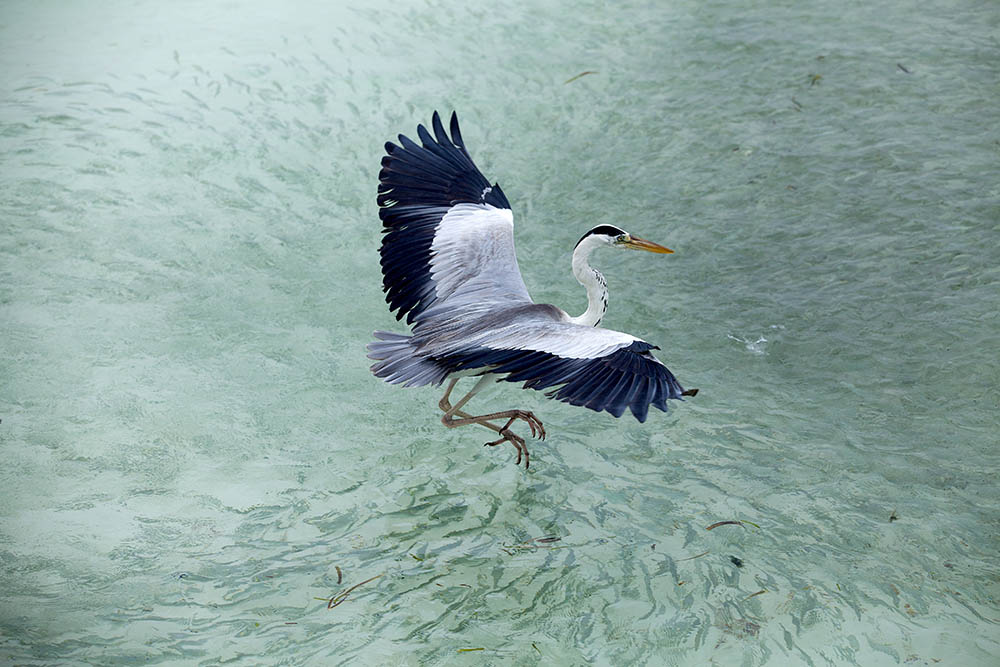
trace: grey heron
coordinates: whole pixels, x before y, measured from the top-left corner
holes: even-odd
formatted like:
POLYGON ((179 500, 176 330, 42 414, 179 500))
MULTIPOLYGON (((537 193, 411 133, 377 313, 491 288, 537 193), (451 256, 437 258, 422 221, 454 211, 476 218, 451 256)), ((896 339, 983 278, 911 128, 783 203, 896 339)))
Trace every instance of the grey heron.
POLYGON ((488 446, 509 442, 518 450, 515 465, 531 463, 525 440, 509 429, 518 419, 527 423, 533 437, 545 438, 544 424, 531 411, 515 409, 475 415, 462 411, 471 398, 492 381, 524 382, 524 388, 548 390, 547 397, 621 417, 627 407, 639 422, 645 422, 650 404, 666 412, 666 400, 696 395, 697 389, 685 390, 666 366, 650 353, 658 347, 631 335, 598 327, 608 307, 608 290, 602 274, 588 264, 591 253, 604 246, 670 254, 672 250, 607 224, 594 227, 582 236, 572 253, 572 273, 587 290, 588 306, 583 314, 575 318, 553 305, 534 303, 528 293, 515 257, 512 210, 499 184, 490 184, 472 161, 462 138, 456 114, 451 115, 449 137, 436 110, 432 118, 433 135, 421 124, 416 128, 421 145, 401 134, 398 145, 387 141, 381 164, 377 201, 384 232, 380 250, 384 292, 391 312, 411 326, 411 336, 377 330, 368 348, 372 373, 388 382, 405 386, 448 385, 439 403, 446 428, 480 423, 500 436, 488 446), (452 404, 450 395, 459 379, 470 376, 479 378, 466 395, 452 404))

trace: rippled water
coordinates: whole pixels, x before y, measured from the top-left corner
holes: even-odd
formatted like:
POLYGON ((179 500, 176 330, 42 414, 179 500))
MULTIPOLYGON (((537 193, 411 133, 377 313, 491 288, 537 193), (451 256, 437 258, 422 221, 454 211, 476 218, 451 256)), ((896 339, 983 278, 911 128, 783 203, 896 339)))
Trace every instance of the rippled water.
POLYGON ((465 2, 264 4, 6 2, 0 14, 0 661, 15 664, 207 664, 996 665, 1000 651, 1000 520, 997 482, 1000 391, 1000 13, 995 2, 805 2, 535 3, 470 7, 465 2), (559 404, 506 384, 475 400, 480 409, 529 408, 545 421, 550 438, 533 446, 530 472, 514 467, 511 448, 482 449, 486 433, 440 427, 436 391, 393 388, 370 377, 363 349, 373 329, 397 327, 380 294, 375 189, 382 141, 457 108, 472 155, 513 201, 524 278, 536 299, 582 312, 586 298, 569 273, 569 252, 584 229, 609 222, 677 249, 671 257, 611 253, 598 260, 613 290, 606 325, 650 339, 683 383, 703 393, 644 424, 559 404), (331 610, 327 600, 377 574, 331 610))

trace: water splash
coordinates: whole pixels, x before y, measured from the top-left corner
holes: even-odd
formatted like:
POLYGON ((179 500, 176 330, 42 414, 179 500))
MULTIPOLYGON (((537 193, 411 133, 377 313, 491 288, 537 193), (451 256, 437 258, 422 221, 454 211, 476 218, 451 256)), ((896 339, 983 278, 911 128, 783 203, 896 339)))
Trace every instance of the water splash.
POLYGON ((749 338, 741 337, 728 334, 726 338, 742 343, 749 352, 759 355, 767 355, 766 346, 769 341, 764 336, 759 336, 756 341, 749 338))

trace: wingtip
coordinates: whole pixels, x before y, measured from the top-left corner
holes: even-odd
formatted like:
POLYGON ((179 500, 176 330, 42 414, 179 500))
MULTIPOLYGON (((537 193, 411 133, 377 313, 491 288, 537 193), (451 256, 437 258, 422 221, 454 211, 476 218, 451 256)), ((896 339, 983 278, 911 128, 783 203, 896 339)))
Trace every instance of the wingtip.
POLYGON ((446 145, 452 143, 444 129, 439 113, 435 110, 432 116, 432 127, 438 143, 442 145, 446 145))
POLYGON ((458 120, 457 111, 453 111, 450 120, 450 130, 453 143, 457 146, 464 148, 464 142, 462 138, 458 120))

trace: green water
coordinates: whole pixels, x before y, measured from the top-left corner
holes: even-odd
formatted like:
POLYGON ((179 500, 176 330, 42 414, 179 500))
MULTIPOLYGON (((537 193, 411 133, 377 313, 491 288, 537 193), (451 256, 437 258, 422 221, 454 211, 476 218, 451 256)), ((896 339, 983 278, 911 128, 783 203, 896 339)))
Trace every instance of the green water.
POLYGON ((5 2, 0 17, 0 664, 717 665, 996 665, 1000 659, 1000 454, 1000 6, 989 2, 787 2, 521 3, 472 7, 467 3, 154 3, 5 2), (363 347, 376 327, 400 330, 381 299, 375 193, 382 142, 429 120, 432 110, 458 110, 471 154, 512 200, 522 272, 535 299, 582 313, 586 297, 569 272, 570 249, 586 228, 608 222, 676 249, 670 257, 617 252, 596 258, 612 289, 606 325, 651 340, 682 383, 702 393, 643 424, 568 406, 506 383, 475 399, 477 409, 530 408, 544 421, 550 437, 531 444, 531 471, 515 468, 512 448, 482 448, 488 432, 440 426, 436 390, 385 386, 370 375, 363 347), (325 600, 378 574, 330 610, 325 600))

